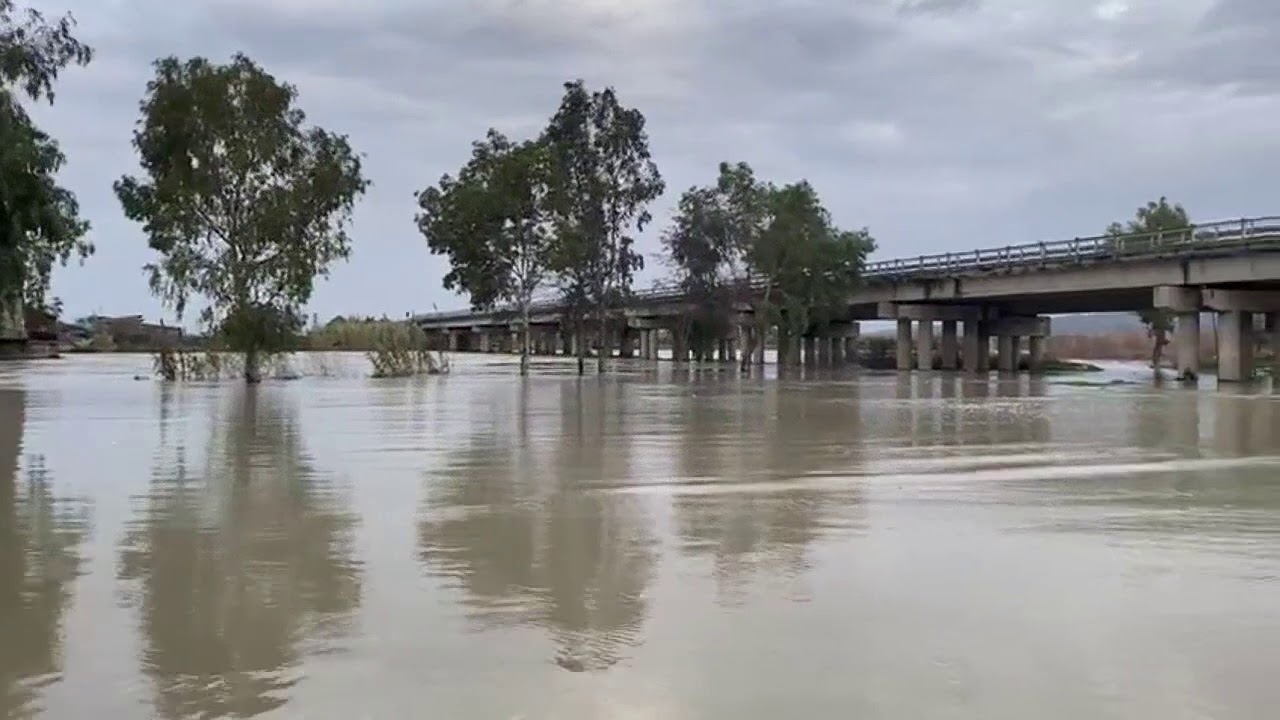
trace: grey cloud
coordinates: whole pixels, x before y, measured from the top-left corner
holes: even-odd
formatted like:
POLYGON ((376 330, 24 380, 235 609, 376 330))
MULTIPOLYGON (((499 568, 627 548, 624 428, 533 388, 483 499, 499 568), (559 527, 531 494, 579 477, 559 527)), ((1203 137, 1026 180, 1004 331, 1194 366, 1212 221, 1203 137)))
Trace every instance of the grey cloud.
MULTIPOLYGON (((92 68, 70 75, 49 121, 72 155, 71 181, 101 232, 124 236, 123 248, 141 243, 102 184, 127 169, 128 131, 154 56, 175 52, 223 57, 242 49, 302 91, 302 104, 314 121, 350 134, 367 156, 375 187, 357 215, 355 257, 317 296, 321 314, 454 304, 435 284, 443 270, 412 231, 412 192, 463 162, 470 142, 492 124, 514 135, 536 132, 558 103, 561 82, 576 77, 617 87, 624 101, 645 111, 657 160, 672 189, 658 206, 659 228, 680 189, 709 181, 719 160, 747 160, 765 177, 784 182, 806 176, 817 185, 841 223, 872 226, 886 255, 1094 231, 1147 199, 1165 193, 1209 214, 1233 211, 1266 184, 1232 171, 1261 152, 1280 149, 1266 120, 1280 110, 1276 37, 1280 6, 1269 0, 1176 0, 1112 5, 1105 14, 1082 0, 1043 0, 1029 4, 992 0, 782 0, 770 3, 735 0, 471 0, 372 0, 358 4, 329 0, 208 0, 179 3, 139 0, 108 10, 92 0, 69 0, 100 55, 92 68)), ((90 298, 91 268, 142 262, 141 253, 113 255, 113 242, 100 242, 101 258, 68 279, 90 298)), ((650 232, 645 251, 657 248, 650 232)))

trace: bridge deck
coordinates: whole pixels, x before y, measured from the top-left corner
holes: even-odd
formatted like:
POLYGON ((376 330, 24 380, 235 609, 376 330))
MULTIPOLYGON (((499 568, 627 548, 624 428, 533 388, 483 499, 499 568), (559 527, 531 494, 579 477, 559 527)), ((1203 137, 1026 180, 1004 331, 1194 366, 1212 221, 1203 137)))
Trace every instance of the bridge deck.
MULTIPOLYGON (((1180 284, 1169 264, 1230 257, 1280 256, 1280 216, 1238 219, 1198 225, 1184 230, 1121 236, 1106 235, 868 262, 863 272, 864 289, 850 299, 851 306, 862 306, 854 317, 868 317, 868 307, 880 301, 947 302, 995 300, 1014 302, 1021 296, 1072 296, 1076 302, 1061 302, 1062 313, 1111 309, 1124 310, 1150 301, 1139 289, 1163 283, 1180 284), (1073 276, 1068 282, 1046 282, 1042 288, 1027 285, 1033 276, 1078 275, 1086 268, 1096 271, 1111 267, 1094 281, 1073 276), (1003 278, 1020 281, 1002 289, 989 282, 984 290, 964 280, 1003 278), (1079 298, 1080 294, 1093 294, 1091 299, 1079 298)), ((629 314, 674 314, 683 303, 684 294, 677 284, 665 283, 634 293, 626 304, 629 314)), ((430 329, 510 321, 510 309, 488 311, 457 311, 419 315, 413 320, 430 329)), ((531 311, 543 321, 564 311, 563 303, 553 299, 537 303, 531 311)), ((1205 270, 1205 282, 1241 282, 1241 271, 1218 276, 1205 270)), ((1280 281, 1280 263, 1275 263, 1275 278, 1270 267, 1256 279, 1280 281)))

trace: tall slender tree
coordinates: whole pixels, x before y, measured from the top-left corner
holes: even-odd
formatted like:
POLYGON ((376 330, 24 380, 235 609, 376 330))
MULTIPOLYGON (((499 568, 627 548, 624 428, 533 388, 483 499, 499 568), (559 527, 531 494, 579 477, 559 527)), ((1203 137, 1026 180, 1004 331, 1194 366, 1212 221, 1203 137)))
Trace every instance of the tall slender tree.
POLYGON ((474 309, 491 310, 503 304, 514 309, 521 322, 521 374, 528 374, 530 349, 530 311, 535 294, 547 279, 551 236, 548 204, 548 155, 545 143, 530 141, 514 143, 492 128, 484 140, 473 144, 472 156, 455 178, 445 174, 437 185, 420 192, 417 222, 420 232, 425 236, 432 253, 448 256, 452 268, 443 280, 445 289, 467 291, 474 309))
POLYGON ((36 10, 19 11, 12 0, 0 0, 0 333, 23 331, 23 304, 44 308, 53 264, 68 262, 73 255, 85 259, 95 250, 85 237, 90 225, 80 218, 75 196, 56 182, 56 175, 66 160, 56 141, 36 126, 21 104, 21 98, 54 103, 54 84, 63 70, 72 65, 86 65, 92 60, 93 50, 74 36, 75 19, 69 14, 51 22, 36 10))
MULTIPOLYGON (((643 267, 643 256, 635 250, 633 232, 641 232, 651 219, 648 207, 666 188, 650 152, 644 117, 637 109, 622 107, 613 88, 590 92, 581 80, 566 83, 564 96, 542 137, 548 146, 551 169, 550 199, 556 231, 551 254, 552 266, 570 307, 593 306, 599 350, 597 368, 602 372, 610 350, 607 335, 611 311, 629 294, 634 273, 643 267)), ((579 341, 579 372, 586 343, 579 341)))
POLYGON ((132 139, 144 173, 142 177, 125 176, 114 187, 128 217, 143 224, 150 245, 161 257, 148 267, 152 289, 181 316, 193 294, 208 301, 200 317, 211 330, 219 331, 230 349, 244 354, 246 382, 260 381, 260 356, 281 349, 290 329, 277 326, 282 319, 296 320, 313 290, 315 279, 326 275, 331 264, 351 254, 347 226, 355 203, 368 187, 359 159, 345 136, 307 125, 305 113, 296 107, 297 91, 293 86, 279 81, 246 56, 238 53, 229 64, 219 65, 199 56, 185 61, 172 56, 158 60, 141 107, 141 116, 132 139))

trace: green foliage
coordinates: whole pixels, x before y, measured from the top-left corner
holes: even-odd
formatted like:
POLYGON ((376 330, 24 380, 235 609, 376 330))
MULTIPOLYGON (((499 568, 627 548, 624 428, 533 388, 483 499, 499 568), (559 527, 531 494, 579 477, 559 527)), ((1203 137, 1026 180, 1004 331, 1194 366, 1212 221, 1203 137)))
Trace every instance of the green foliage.
MULTIPOLYGON (((1186 210, 1179 204, 1171 204, 1163 195, 1158 201, 1152 201, 1137 209, 1134 219, 1122 224, 1117 222, 1108 226, 1106 234, 1112 238, 1118 252, 1133 252, 1148 247, 1166 232, 1172 238, 1192 231, 1193 225, 1186 210)), ((1136 313, 1147 329, 1153 341, 1151 364, 1158 372, 1164 348, 1168 343, 1168 333, 1174 329, 1174 313, 1164 308, 1145 308, 1136 313)))
POLYGON ((735 303, 753 299, 749 291, 756 281, 764 284, 762 296, 756 300, 755 313, 760 323, 760 338, 773 323, 793 337, 842 317, 849 294, 857 286, 866 258, 876 245, 867 230, 849 231, 836 227, 813 187, 804 181, 780 187, 756 179, 750 165, 721 163, 715 186, 689 189, 681 198, 673 225, 664 235, 664 244, 684 290, 695 300, 708 333, 722 330, 735 303))
POLYGON ((373 367, 373 378, 404 377, 423 374, 438 374, 448 371, 448 364, 443 353, 434 353, 430 350, 425 332, 419 326, 409 323, 383 323, 378 325, 374 338, 373 349, 366 354, 373 367))
MULTIPOLYGON (((549 254, 550 267, 580 329, 582 315, 590 306, 595 309, 597 331, 602 333, 609 313, 630 291, 634 272, 643 267, 643 256, 635 250, 633 232, 642 231, 652 217, 646 208, 666 187, 650 154, 644 116, 637 110, 621 106, 613 88, 590 92, 580 80, 565 84, 565 93, 542 138, 548 149, 551 178, 548 195, 555 231, 549 254)), ((606 353, 598 354, 598 369, 603 371, 606 353)), ((578 344, 585 353, 586 342, 578 344)), ((579 372, 584 363, 579 355, 579 372)))
POLYGON ((448 256, 451 268, 442 281, 446 289, 468 292, 473 309, 490 311, 501 304, 512 307, 523 321, 521 374, 528 373, 528 313, 535 293, 547 278, 550 255, 549 158, 545 142, 514 143, 492 128, 484 140, 473 144, 472 157, 455 178, 445 174, 436 186, 425 189, 417 196, 421 210, 416 219, 432 253, 448 256))
POLYGON ((57 184, 56 175, 66 161, 56 141, 36 127, 20 102, 21 94, 33 101, 54 101, 54 85, 61 71, 72 64, 84 66, 92 59, 92 50, 73 36, 74 20, 69 14, 51 23, 35 10, 18 11, 12 0, 0 0, 0 301, 20 308, 24 300, 32 307, 43 308, 54 263, 66 264, 74 254, 82 259, 92 254, 94 247, 84 238, 90 225, 79 217, 79 209, 74 195, 57 184))
POLYGON ((150 247, 160 254, 159 262, 148 265, 152 290, 181 316, 191 296, 202 296, 208 304, 201 317, 209 329, 221 329, 228 349, 245 354, 245 379, 258 380, 258 358, 283 336, 279 318, 296 318, 311 295, 315 278, 327 275, 331 263, 349 257, 351 242, 346 230, 355 202, 369 188, 358 159, 345 136, 307 125, 304 112, 296 107, 297 89, 274 78, 246 56, 237 54, 229 64, 217 65, 200 56, 183 62, 172 56, 158 60, 141 107, 141 118, 132 138, 145 174, 140 178, 125 176, 114 187, 128 218, 143 223, 150 247))

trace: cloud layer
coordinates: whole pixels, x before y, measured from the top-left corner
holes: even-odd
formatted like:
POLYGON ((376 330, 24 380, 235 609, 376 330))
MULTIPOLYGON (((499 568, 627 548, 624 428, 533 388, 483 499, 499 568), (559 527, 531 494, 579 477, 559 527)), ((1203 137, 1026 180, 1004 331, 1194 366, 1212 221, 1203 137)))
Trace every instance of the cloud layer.
MULTIPOLYGON (((648 118, 653 151, 671 189, 655 213, 663 221, 680 189, 709 181, 719 160, 747 160, 766 178, 784 181, 806 177, 816 184, 841 224, 870 227, 886 257, 1093 233, 1161 193, 1180 200, 1200 219, 1280 212, 1270 174, 1280 146, 1273 120, 1280 108, 1280 6, 1272 0, 996 0, 785 0, 767 3, 750 0, 365 0, 204 0, 176 3, 153 0, 65 0, 99 55, 92 67, 67 73, 55 107, 38 113, 71 156, 65 177, 94 223, 99 254, 84 267, 58 273, 54 290, 73 312, 159 312, 137 270, 150 256, 138 229, 124 220, 110 191, 111 180, 134 168, 128 137, 154 57, 173 53, 224 58, 241 49, 301 90, 301 104, 313 121, 348 134, 367 158, 375 186, 356 216, 354 258, 320 288, 312 308, 323 316, 351 312, 399 314, 461 304, 438 285, 444 269, 412 227, 413 193, 463 161, 470 142, 492 125, 512 135, 534 134, 554 109, 564 80, 581 76, 593 85, 611 84, 648 118)), ((663 272, 653 261, 642 282, 663 272)))

